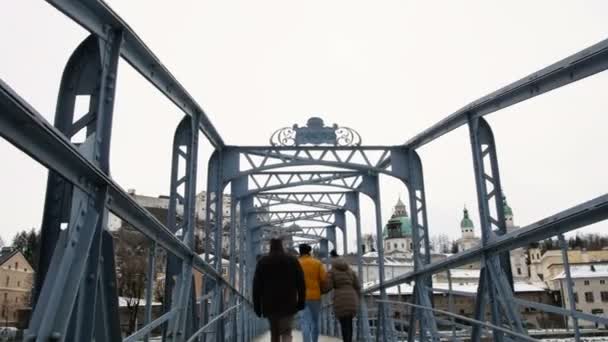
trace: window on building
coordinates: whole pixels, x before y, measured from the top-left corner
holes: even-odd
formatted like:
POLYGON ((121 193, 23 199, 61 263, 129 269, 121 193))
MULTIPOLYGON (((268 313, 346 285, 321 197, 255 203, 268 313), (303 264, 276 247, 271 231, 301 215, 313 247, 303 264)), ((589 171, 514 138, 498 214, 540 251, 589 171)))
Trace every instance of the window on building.
POLYGON ((595 308, 597 309, 593 309, 592 308, 591 313, 596 315, 601 314, 605 313, 604 312, 604 310, 599 308, 595 308))
POLYGON ((608 302, 608 291, 601 291, 600 296, 601 294, 601 301, 604 302, 608 302))
POLYGON ((578 294, 579 293, 575 292, 573 294, 575 302, 576 303, 580 302, 579 301, 578 294))
POLYGON ((600 280, 599 283, 603 285, 605 284, 605 280, 600 280))
POLYGON ((587 286, 591 283, 590 282, 589 280, 585 280, 584 283, 585 286, 587 286))
POLYGON ((6 286, 9 286, 10 278, 8 275, 6 278, 6 286))
POLYGON ((594 302, 594 299, 593 292, 585 292, 585 301, 589 303, 594 302))
POLYGON ((20 281, 17 282, 17 287, 20 287, 20 281))
POLYGON ((520 275, 522 274, 521 270, 522 269, 518 267, 517 270, 517 274, 520 275))
POLYGON ((394 248, 397 249, 398 248, 398 244, 396 243, 394 243, 394 248))
POLYGON ((18 267, 18 262, 15 262, 15 268, 17 271, 18 267))

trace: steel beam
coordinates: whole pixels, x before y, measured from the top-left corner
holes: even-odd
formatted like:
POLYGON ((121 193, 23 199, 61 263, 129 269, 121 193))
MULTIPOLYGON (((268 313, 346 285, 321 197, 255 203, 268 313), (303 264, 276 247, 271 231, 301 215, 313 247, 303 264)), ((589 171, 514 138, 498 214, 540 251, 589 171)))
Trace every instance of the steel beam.
MULTIPOLYGON (((405 283, 410 282, 419 274, 432 274, 462 266, 480 260, 483 254, 496 254, 525 246, 532 242, 536 242, 542 240, 608 219, 608 193, 588 201, 580 204, 517 230, 498 237, 484 246, 476 246, 466 251, 437 262, 429 264, 417 271, 413 271, 386 281, 385 286, 390 287, 405 283)), ((367 288, 363 293, 371 293, 380 289, 378 284, 367 288)))
POLYGON ((47 0, 50 4, 79 24, 85 29, 103 39, 108 37, 108 27, 123 32, 123 42, 120 52, 121 56, 136 70, 188 116, 196 115, 199 119, 199 129, 216 149, 224 148, 224 142, 210 120, 196 101, 160 61, 156 55, 146 46, 141 38, 132 30, 130 26, 103 1, 53 0, 47 0))
POLYGON ((424 145, 459 127, 467 124, 469 119, 484 116, 532 98, 550 91, 570 84, 608 69, 608 39, 607 39, 574 54, 527 76, 479 99, 465 106, 406 142, 405 147, 415 149, 424 145))

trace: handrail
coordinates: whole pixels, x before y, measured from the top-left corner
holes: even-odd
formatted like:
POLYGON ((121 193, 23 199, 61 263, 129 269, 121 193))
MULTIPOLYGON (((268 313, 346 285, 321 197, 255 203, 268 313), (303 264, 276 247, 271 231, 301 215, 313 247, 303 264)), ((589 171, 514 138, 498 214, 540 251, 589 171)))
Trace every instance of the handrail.
POLYGON ((442 314, 463 320, 478 325, 484 326, 491 329, 500 331, 527 341, 540 342, 540 340, 532 338, 526 335, 515 332, 499 326, 497 326, 488 322, 480 321, 464 316, 452 313, 448 311, 432 308, 416 304, 406 302, 402 302, 386 300, 376 300, 377 302, 381 302, 391 304, 405 305, 442 314))
POLYGON ((173 317, 179 310, 179 308, 174 308, 173 310, 169 311, 148 324, 140 329, 136 331, 129 336, 122 340, 122 342, 134 342, 139 340, 139 338, 143 337, 162 324, 173 317))
POLYGON ((235 309, 240 306, 241 306, 242 303, 238 303, 230 307, 225 310, 220 314, 215 317, 193 334, 187 341, 188 342, 192 342, 196 340, 199 334, 200 335, 205 330, 221 318, 222 318, 229 312, 235 309))
POLYGON ((193 268, 214 279, 251 305, 249 301, 237 290, 226 281, 219 272, 191 250, 162 223, 155 218, 151 213, 140 205, 113 180, 98 167, 86 159, 69 140, 12 89, 0 79, 0 135, 21 150, 48 168, 56 172, 77 187, 86 193, 93 194, 94 190, 91 186, 103 186, 107 187, 110 200, 107 204, 108 209, 132 226, 148 238, 157 242, 159 246, 174 254, 179 258, 192 264, 193 268), (24 124, 29 128, 27 134, 22 134, 24 124))
MULTIPOLYGON (((481 258, 484 253, 495 254, 524 246, 531 242, 537 241, 582 227, 593 223, 608 219, 608 193, 573 207, 541 220, 535 223, 498 237, 484 246, 478 246, 440 261, 435 262, 405 274, 385 281, 384 287, 390 287, 412 281, 417 276, 424 274, 430 274, 471 263, 481 258)), ((377 284, 364 289, 365 294, 380 290, 381 286, 377 284)))
POLYGON ((582 79, 608 69, 608 38, 529 75, 474 101, 453 113, 409 140, 403 145, 408 148, 415 149, 467 123, 470 117, 480 117, 497 111, 582 79))

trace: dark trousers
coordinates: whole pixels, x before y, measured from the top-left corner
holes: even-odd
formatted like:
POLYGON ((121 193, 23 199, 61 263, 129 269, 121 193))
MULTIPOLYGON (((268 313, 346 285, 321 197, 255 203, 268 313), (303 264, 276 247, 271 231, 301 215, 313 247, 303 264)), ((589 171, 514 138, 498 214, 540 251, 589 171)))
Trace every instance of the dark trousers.
POLYGON ((338 318, 341 328, 342 335, 343 341, 348 342, 352 342, 353 328, 352 322, 353 318, 353 316, 343 316, 345 317, 340 317, 338 318))
POLYGON ((291 341, 291 335, 293 316, 272 316, 268 318, 270 324, 271 342, 281 342, 281 338, 284 341, 291 341))

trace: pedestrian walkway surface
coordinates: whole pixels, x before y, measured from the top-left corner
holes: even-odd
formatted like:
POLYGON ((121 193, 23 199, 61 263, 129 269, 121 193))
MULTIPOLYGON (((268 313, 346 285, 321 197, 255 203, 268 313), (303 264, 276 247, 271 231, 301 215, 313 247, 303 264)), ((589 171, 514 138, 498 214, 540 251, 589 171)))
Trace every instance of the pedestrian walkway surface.
MULTIPOLYGON (((341 341, 343 340, 337 338, 324 336, 320 336, 319 338, 319 342, 336 342, 341 341)), ((292 342, 299 342, 303 341, 301 332, 299 331, 294 330, 292 333, 293 338, 292 342)), ((255 339, 254 341, 259 342, 263 342, 270 341, 270 332, 266 332, 266 333, 255 339)))

